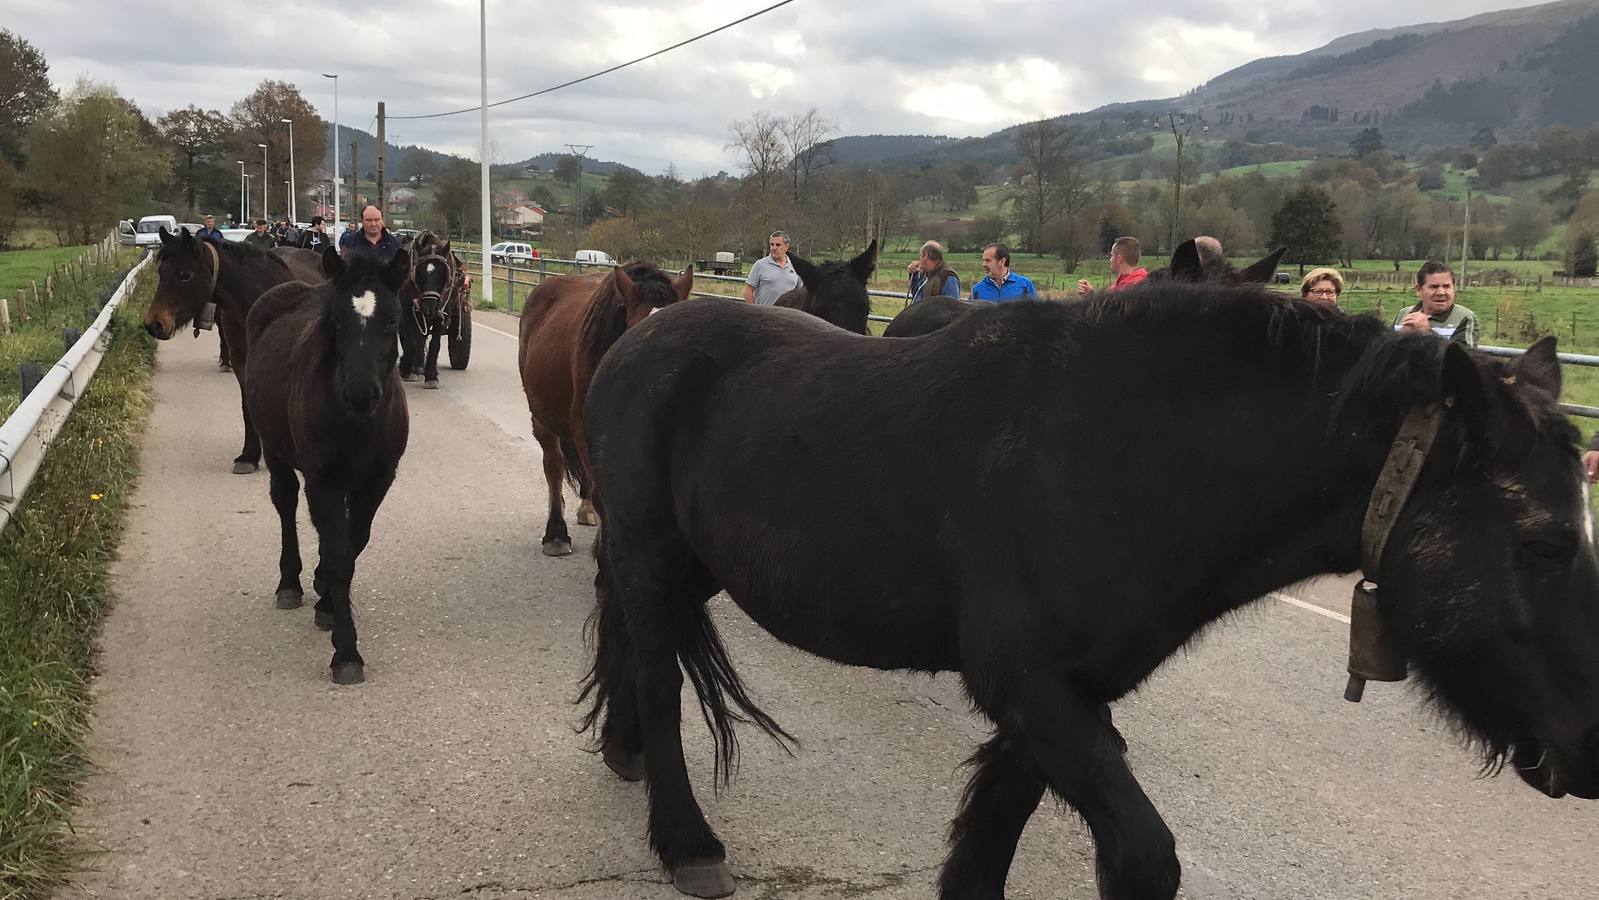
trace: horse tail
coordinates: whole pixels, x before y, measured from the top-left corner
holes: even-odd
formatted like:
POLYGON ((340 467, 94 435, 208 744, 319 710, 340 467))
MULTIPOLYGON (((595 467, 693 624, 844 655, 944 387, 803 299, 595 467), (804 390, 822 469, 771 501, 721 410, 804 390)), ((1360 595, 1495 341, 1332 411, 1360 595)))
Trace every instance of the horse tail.
POLYGON ((714 759, 715 784, 726 785, 730 781, 738 757, 738 745, 734 724, 753 723, 791 756, 798 741, 756 705, 736 672, 709 614, 707 604, 696 600, 692 613, 682 620, 678 643, 678 657, 683 669, 694 688, 704 720, 711 731, 716 751, 714 759))
POLYGON ((568 439, 560 438, 559 444, 565 463, 565 478, 567 483, 581 498, 585 496, 590 483, 585 463, 575 444, 568 439))
MULTIPOLYGON (((585 641, 594 648, 594 660, 582 679, 580 693, 575 702, 590 704, 580 723, 580 733, 595 729, 616 694, 634 675, 630 666, 631 646, 620 604, 610 583, 609 563, 604 552, 604 526, 594 542, 594 555, 597 565, 595 580, 596 603, 583 628, 585 641)), ((602 725, 599 737, 602 748, 609 735, 609 725, 602 725)))

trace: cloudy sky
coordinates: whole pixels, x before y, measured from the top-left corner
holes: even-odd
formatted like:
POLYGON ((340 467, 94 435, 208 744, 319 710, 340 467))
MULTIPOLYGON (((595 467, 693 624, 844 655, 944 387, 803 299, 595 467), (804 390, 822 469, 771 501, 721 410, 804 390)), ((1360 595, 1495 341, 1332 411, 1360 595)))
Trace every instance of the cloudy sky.
MULTIPOLYGON (((1172 96, 1253 58, 1302 52, 1351 32, 1457 18, 1527 3, 1522 0, 1270 0, 1147 0, 1128 14, 1102 2, 798 0, 765 16, 649 62, 564 91, 491 110, 489 150, 494 161, 510 162, 572 143, 595 145, 590 154, 658 173, 674 162, 685 176, 735 167, 726 144, 729 122, 763 109, 782 115, 816 106, 846 133, 981 135, 1021 121, 1093 108, 1104 103, 1172 96)), ((326 118, 334 116, 332 83, 319 73, 338 72, 340 122, 369 130, 380 99, 393 117, 474 106, 479 99, 478 3, 467 0, 95 0, 7 0, 3 26, 21 35, 46 54, 54 81, 64 89, 83 76, 114 84, 152 117, 190 103, 225 111, 265 77, 293 81, 326 118)), ((490 102, 545 87, 633 58, 758 10, 773 0, 701 0, 651 5, 592 0, 565 3, 488 0, 490 102)), ((388 139, 478 157, 478 117, 474 114, 419 121, 390 120, 388 139)))

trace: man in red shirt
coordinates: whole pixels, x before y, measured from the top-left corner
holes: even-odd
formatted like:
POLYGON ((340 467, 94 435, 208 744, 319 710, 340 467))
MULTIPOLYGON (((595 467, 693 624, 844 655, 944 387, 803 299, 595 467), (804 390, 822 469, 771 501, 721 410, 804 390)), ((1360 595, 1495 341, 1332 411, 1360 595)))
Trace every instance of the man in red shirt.
MULTIPOLYGON (((1114 292, 1136 285, 1148 277, 1148 270, 1138 265, 1141 254, 1141 245, 1135 237, 1123 236, 1113 242, 1110 253, 1111 269, 1114 279, 1107 290, 1114 292)), ((1094 289, 1087 279, 1079 279, 1077 290, 1078 295, 1086 295, 1094 289)))

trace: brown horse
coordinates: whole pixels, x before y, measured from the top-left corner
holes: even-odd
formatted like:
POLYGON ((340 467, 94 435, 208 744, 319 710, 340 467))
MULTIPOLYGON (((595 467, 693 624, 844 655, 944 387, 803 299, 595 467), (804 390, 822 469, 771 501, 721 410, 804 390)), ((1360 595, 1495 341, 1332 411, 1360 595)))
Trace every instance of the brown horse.
POLYGON ((249 311, 258 298, 272 286, 295 281, 313 283, 325 280, 318 257, 313 251, 278 247, 267 252, 246 243, 226 241, 219 245, 200 240, 184 229, 175 236, 162 229, 156 293, 144 318, 144 329, 159 340, 169 340, 191 321, 207 322, 207 304, 214 304, 216 324, 225 336, 231 368, 240 388, 245 433, 243 449, 232 465, 235 475, 256 472, 261 458, 260 442, 243 401, 248 350, 246 332, 249 311))
POLYGON ((570 480, 580 499, 577 521, 585 525, 598 525, 584 463, 583 404, 590 379, 607 349, 629 328, 659 308, 688 298, 693 287, 692 265, 675 280, 651 262, 636 262, 603 275, 572 275, 547 278, 527 297, 519 327, 519 367, 535 437, 541 447, 549 495, 549 514, 542 545, 545 556, 565 556, 573 551, 563 512, 562 482, 570 480))
POLYGON ((409 255, 402 249, 387 263, 356 253, 346 262, 331 245, 322 254, 322 265, 331 283, 281 285, 262 296, 248 317, 248 339, 252 350, 246 387, 247 408, 258 426, 270 478, 270 495, 281 524, 280 578, 274 599, 280 610, 303 605, 296 517, 299 484, 294 470, 304 473, 307 504, 319 538, 319 558, 313 585, 319 596, 315 618, 317 626, 332 629, 332 680, 343 685, 364 681, 364 662, 359 652, 349 597, 355 562, 369 540, 372 520, 393 481, 408 440, 408 409, 397 366, 401 306, 396 292, 409 276, 409 255))

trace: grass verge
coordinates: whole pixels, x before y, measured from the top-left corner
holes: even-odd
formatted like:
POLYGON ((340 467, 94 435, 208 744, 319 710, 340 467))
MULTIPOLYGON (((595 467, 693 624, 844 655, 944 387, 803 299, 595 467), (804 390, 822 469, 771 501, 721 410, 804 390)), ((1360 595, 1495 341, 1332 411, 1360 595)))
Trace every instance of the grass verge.
POLYGON ((148 411, 155 345, 138 324, 156 280, 149 276, 116 315, 111 345, 88 391, 57 437, 15 520, 0 536, 0 900, 26 900, 47 895, 74 863, 65 839, 70 832, 70 807, 86 769, 82 742, 88 723, 92 649, 100 620, 112 601, 107 566, 119 541, 137 472, 139 448, 148 411))

